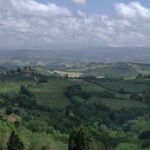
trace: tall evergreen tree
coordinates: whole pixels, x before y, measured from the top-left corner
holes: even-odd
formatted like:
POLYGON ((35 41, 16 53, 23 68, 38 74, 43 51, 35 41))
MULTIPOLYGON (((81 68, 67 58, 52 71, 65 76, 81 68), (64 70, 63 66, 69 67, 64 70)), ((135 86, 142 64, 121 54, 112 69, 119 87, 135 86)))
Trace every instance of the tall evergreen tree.
POLYGON ((9 140, 7 144, 8 150, 24 150, 24 145, 18 136, 19 135, 16 135, 14 131, 13 131, 10 136, 9 140))
POLYGON ((87 128, 82 126, 78 128, 74 128, 71 133, 69 138, 68 149, 69 150, 90 150, 90 146, 92 141, 92 139, 87 128))

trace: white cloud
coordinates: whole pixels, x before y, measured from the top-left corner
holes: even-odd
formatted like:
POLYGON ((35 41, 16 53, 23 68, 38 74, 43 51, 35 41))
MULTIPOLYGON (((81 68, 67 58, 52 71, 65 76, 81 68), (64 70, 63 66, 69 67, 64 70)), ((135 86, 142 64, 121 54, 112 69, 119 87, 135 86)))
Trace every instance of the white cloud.
POLYGON ((72 0, 74 3, 79 4, 86 4, 87 0, 72 0))
POLYGON ((150 10, 141 5, 139 2, 132 2, 127 5, 123 3, 116 4, 115 7, 118 13, 121 17, 127 18, 131 18, 135 19, 139 17, 147 19, 150 19, 150 10))
POLYGON ((150 9, 143 6, 137 2, 132 2, 128 4, 120 3, 116 4, 115 7, 116 14, 111 17, 105 14, 104 15, 98 14, 88 14, 84 12, 80 11, 74 12, 65 7, 58 6, 52 3, 46 4, 40 3, 34 0, 0 0, 0 47, 33 48, 37 48, 70 47, 83 47, 118 46, 150 46, 150 38, 149 40, 150 32, 150 9))
POLYGON ((64 7, 59 7, 56 5, 52 3, 46 4, 48 5, 40 3, 39 3, 34 0, 10 0, 12 5, 17 12, 18 10, 18 13, 33 15, 40 16, 69 16, 71 15, 71 11, 68 9, 64 7))
POLYGON ((28 31, 28 29, 30 25, 23 19, 17 19, 17 20, 13 18, 9 18, 9 19, 2 21, 1 19, 0 24, 1 27, 9 28, 13 30, 16 30, 24 32, 28 31))

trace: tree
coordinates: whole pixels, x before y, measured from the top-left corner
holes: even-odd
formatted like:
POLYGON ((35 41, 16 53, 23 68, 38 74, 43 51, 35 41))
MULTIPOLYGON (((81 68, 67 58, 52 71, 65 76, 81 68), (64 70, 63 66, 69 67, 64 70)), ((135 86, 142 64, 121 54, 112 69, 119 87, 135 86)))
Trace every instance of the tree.
POLYGON ((20 74, 21 72, 21 68, 18 67, 16 71, 17 72, 20 74))
POLYGON ((38 82, 41 83, 47 83, 48 81, 48 77, 46 76, 42 76, 40 77, 38 82))
POLYGON ((140 134, 139 138, 142 139, 150 139, 150 129, 149 131, 145 131, 140 134))
POLYGON ((19 128, 20 124, 21 124, 20 121, 15 121, 15 123, 14 123, 16 128, 19 128))
POLYGON ((68 107, 67 105, 65 112, 65 116, 68 117, 69 117, 70 111, 69 105, 68 107))
POLYGON ((24 150, 24 145, 18 136, 19 135, 15 135, 17 134, 13 131, 10 136, 9 140, 7 144, 8 150, 24 150))
POLYGON ((68 78, 69 77, 67 73, 65 76, 65 78, 68 78))
POLYGON ((33 97, 35 95, 25 86, 23 84, 20 88, 20 94, 21 94, 25 95, 29 97, 33 97))
POLYGON ((68 149, 69 150, 90 150, 90 146, 92 141, 92 139, 87 128, 82 126, 78 128, 74 128, 71 133, 69 138, 68 149))
POLYGON ((119 91, 120 94, 125 94, 125 91, 122 87, 119 91))
POLYGON ((9 105, 6 109, 6 115, 11 115, 13 112, 13 108, 10 106, 9 105))

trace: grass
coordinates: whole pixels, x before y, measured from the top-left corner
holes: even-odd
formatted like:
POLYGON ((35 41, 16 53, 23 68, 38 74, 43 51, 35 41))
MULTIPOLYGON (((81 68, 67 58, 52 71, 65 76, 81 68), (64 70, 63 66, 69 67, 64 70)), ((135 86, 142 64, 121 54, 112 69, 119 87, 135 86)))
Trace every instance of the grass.
POLYGON ((107 99, 95 97, 94 97, 90 100, 93 104, 93 102, 100 102, 105 105, 112 109, 114 109, 119 110, 125 108, 123 109, 138 108, 148 108, 148 105, 145 104, 141 102, 128 100, 124 100, 112 99, 107 99))
POLYGON ((39 104, 46 105, 54 107, 65 107, 69 104, 69 100, 64 96, 64 92, 67 86, 71 84, 72 83, 68 80, 58 79, 50 79, 48 82, 48 83, 37 84, 33 86, 32 86, 31 90, 35 93, 36 97, 36 99, 39 104))
POLYGON ((49 83, 45 83, 39 84, 34 81, 12 81, 14 80, 6 81, 1 81, 0 84, 0 93, 4 93, 17 92, 15 93, 19 92, 21 84, 22 85, 29 85, 30 89, 35 93, 37 102, 40 104, 47 105, 54 107, 64 107, 69 104, 69 102, 68 100, 63 94, 67 86, 71 84, 72 82, 68 80, 58 79, 51 79, 47 82, 49 83))
POLYGON ((85 82, 84 81, 82 85, 81 83, 82 90, 89 92, 98 92, 106 90, 102 87, 93 83, 85 82))
POLYGON ((9 92, 15 92, 19 91, 21 85, 26 85, 33 84, 33 82, 29 81, 1 81, 0 84, 0 93, 9 92))
POLYGON ((145 83, 139 83, 133 80, 104 80, 102 81, 97 82, 98 85, 102 86, 102 87, 107 89, 108 90, 115 91, 113 92, 118 92, 121 90, 119 89, 124 89, 125 92, 130 92, 128 93, 133 92, 137 92, 135 93, 140 92, 141 92, 149 90, 148 84, 147 86, 145 83))
POLYGON ((71 80, 61 79, 49 79, 48 83, 44 83, 38 84, 39 83, 32 85, 31 90, 35 93, 37 102, 40 104, 45 105, 45 104, 54 107, 59 107, 63 108, 67 106, 69 104, 69 100, 64 96, 64 92, 65 92, 67 86, 74 84, 80 84, 82 88, 82 90, 89 92, 98 92, 104 90, 103 88, 93 83, 86 82, 78 79, 71 80))

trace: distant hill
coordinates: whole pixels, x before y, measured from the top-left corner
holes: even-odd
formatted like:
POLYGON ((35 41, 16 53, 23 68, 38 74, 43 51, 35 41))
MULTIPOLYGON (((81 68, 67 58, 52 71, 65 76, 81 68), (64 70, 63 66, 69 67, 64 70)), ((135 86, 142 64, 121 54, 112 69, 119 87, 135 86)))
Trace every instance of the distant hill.
POLYGON ((101 67, 98 67, 96 68, 90 70, 92 71, 86 70, 85 73, 91 72, 89 74, 97 76, 115 77, 134 77, 141 73, 142 74, 149 74, 150 72, 150 65, 135 64, 131 63, 115 63, 113 64, 109 64, 101 65, 101 67))
POLYGON ((92 62, 105 63, 128 62, 137 63, 144 63, 149 64, 150 62, 150 48, 123 48, 119 47, 121 48, 99 48, 79 49, 60 49, 54 50, 56 49, 50 50, 25 50, 27 49, 21 50, 1 50, 0 53, 0 65, 3 66, 9 67, 11 68, 16 66, 31 65, 40 65, 52 67, 52 66, 56 67, 58 65, 74 63, 88 63, 92 62))
POLYGON ((128 77, 132 78, 138 76, 140 74, 141 74, 145 75, 150 74, 150 66, 149 64, 145 64, 129 63, 117 62, 119 63, 95 63, 81 64, 83 63, 71 65, 60 68, 57 69, 59 69, 67 71, 80 72, 81 72, 83 76, 94 76, 99 78, 106 77, 128 77))

